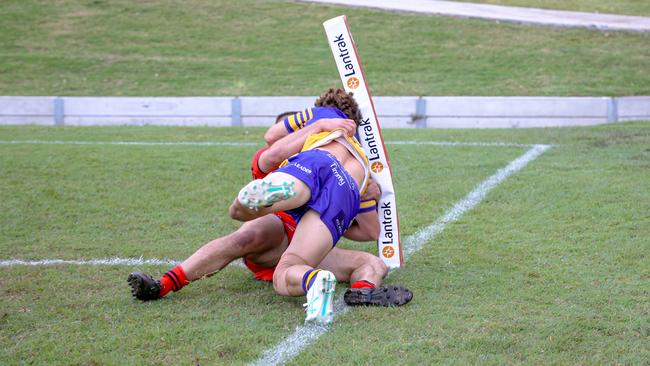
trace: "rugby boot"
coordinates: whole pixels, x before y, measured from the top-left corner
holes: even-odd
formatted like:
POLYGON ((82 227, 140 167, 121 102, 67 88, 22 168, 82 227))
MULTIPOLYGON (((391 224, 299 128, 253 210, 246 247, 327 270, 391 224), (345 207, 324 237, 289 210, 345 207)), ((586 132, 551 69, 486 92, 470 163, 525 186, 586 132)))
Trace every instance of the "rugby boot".
POLYGON ((322 270, 317 273, 314 281, 307 293, 307 303, 303 305, 306 309, 307 313, 305 323, 313 323, 323 325, 327 325, 332 323, 334 317, 333 312, 333 300, 336 283, 336 279, 333 273, 323 270, 322 270))
POLYGON ((399 285, 391 285, 374 288, 349 288, 344 295, 344 300, 346 304, 350 306, 365 305, 390 307, 403 305, 411 301, 413 294, 409 289, 399 285))
POLYGON ((254 210, 263 207, 267 207, 279 201, 288 199, 296 195, 294 188, 294 182, 289 182, 285 181, 278 184, 274 184, 269 181, 258 179, 251 182, 241 189, 238 195, 239 202, 244 206, 254 210))
POLYGON ((140 272, 133 272, 128 276, 127 281, 131 287, 131 292, 134 297, 140 300, 144 301, 155 300, 161 298, 160 294, 162 286, 160 281, 154 279, 144 273, 140 272))

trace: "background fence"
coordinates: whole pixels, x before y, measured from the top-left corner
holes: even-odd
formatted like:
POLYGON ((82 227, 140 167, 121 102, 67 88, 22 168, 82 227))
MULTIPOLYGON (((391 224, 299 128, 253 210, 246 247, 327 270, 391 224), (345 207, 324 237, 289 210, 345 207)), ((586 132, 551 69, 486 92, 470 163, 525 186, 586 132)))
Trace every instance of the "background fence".
MULTIPOLYGON (((187 126, 268 126, 273 123, 275 115, 288 110, 301 110, 313 104, 316 97, 56 97, 33 97, 9 96, 0 98, 0 124, 79 125, 164 125, 187 126)), ((382 128, 485 128, 540 127, 590 125, 635 120, 650 120, 650 96, 635 97, 375 97, 374 102, 382 128)))

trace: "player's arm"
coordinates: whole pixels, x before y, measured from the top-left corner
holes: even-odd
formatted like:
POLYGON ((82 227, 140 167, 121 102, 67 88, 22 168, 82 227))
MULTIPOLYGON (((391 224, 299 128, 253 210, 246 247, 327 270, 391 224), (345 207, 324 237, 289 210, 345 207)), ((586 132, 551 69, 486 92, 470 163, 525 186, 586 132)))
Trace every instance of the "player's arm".
POLYGON ((345 119, 323 119, 300 129, 296 132, 287 135, 277 141, 266 150, 260 154, 257 164, 260 170, 267 173, 276 169, 284 160, 301 151, 307 137, 311 135, 325 131, 332 131, 338 129, 342 129, 349 135, 353 135, 356 130, 356 125, 353 120, 345 119))
POLYGON ((287 130, 282 121, 280 121, 269 128, 265 134, 264 139, 269 146, 273 144, 282 138, 290 134, 287 130))
POLYGON ((301 112, 284 112, 277 117, 275 124, 268 129, 264 136, 264 138, 268 145, 271 145, 278 141, 282 138, 301 129, 306 125, 308 121, 313 115, 310 108, 301 112))
POLYGON ((344 237, 356 241, 375 241, 378 239, 380 231, 380 227, 377 209, 377 203, 381 195, 381 191, 379 185, 371 179, 365 192, 361 199, 361 205, 360 210, 350 228, 344 233, 344 237))

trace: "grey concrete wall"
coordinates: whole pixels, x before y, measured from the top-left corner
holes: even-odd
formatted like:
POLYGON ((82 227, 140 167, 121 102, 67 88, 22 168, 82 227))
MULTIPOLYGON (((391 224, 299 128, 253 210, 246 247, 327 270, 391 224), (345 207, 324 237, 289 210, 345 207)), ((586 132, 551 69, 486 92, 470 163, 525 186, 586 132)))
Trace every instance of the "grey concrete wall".
MULTIPOLYGON (((300 97, 50 97, 0 97, 0 124, 81 125, 164 125, 187 126, 268 126, 272 124, 276 115, 287 110, 301 110, 313 104, 316 96, 300 97)), ((376 111, 382 128, 500 128, 570 126, 590 125, 635 120, 650 120, 650 96, 613 98, 609 97, 427 97, 407 96, 393 97, 374 97, 376 111)))

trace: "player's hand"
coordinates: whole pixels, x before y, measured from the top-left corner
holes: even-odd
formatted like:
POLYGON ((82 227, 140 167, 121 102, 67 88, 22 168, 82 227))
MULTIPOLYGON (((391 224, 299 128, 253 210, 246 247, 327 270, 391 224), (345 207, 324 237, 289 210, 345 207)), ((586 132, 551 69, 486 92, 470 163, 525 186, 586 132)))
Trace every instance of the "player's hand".
POLYGON ((370 200, 374 200, 378 201, 381 197, 381 189, 379 185, 371 178, 370 177, 366 190, 361 198, 361 200, 365 201, 370 200))
POLYGON ((333 131, 337 129, 343 129, 348 136, 354 136, 356 132, 357 128, 356 124, 353 120, 340 118, 327 118, 325 119, 320 119, 317 123, 322 131, 333 131))

